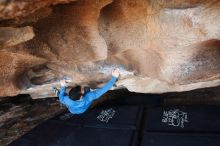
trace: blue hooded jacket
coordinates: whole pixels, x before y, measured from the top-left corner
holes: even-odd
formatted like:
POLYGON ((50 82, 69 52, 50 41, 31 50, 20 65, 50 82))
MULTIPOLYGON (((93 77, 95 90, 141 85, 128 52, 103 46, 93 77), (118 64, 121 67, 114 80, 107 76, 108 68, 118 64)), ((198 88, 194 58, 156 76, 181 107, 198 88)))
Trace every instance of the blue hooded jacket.
POLYGON ((66 106, 71 113, 76 114, 80 114, 84 112, 88 109, 91 104, 93 100, 98 99, 100 97, 110 89, 115 83, 117 79, 116 77, 112 76, 111 80, 110 80, 101 88, 94 90, 95 91, 90 91, 84 94, 82 98, 78 100, 72 100, 66 93, 66 87, 61 87, 59 95, 59 100, 62 104, 66 105, 66 106))

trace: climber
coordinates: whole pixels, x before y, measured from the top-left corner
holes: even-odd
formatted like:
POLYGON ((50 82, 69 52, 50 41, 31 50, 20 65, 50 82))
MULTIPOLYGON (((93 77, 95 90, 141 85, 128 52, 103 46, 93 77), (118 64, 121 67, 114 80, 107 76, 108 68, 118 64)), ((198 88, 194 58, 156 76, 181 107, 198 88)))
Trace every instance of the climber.
POLYGON ((119 69, 114 69, 112 72, 112 76, 110 80, 101 88, 97 89, 93 91, 87 88, 83 88, 80 86, 73 87, 69 92, 69 95, 67 95, 66 90, 66 80, 62 80, 60 81, 61 87, 61 89, 59 90, 55 88, 57 94, 59 98, 59 101, 66 106, 71 113, 76 114, 80 114, 84 112, 88 109, 92 102, 93 101, 99 98, 105 93, 114 85, 116 81, 119 76, 119 69))

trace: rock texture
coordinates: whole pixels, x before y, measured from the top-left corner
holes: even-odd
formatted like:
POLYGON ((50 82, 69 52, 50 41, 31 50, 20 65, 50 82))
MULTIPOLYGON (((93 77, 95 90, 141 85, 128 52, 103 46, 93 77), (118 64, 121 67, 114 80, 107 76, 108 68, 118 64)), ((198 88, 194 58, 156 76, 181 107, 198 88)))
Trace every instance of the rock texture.
POLYGON ((34 98, 41 98, 54 96, 51 90, 51 86, 59 86, 59 80, 67 76, 74 80, 69 84, 73 86, 77 84, 85 85, 89 85, 94 88, 98 87, 109 78, 110 72, 113 68, 117 67, 122 71, 116 88, 126 88, 131 91, 146 93, 159 93, 177 91, 185 91, 200 88, 217 86, 220 85, 220 0, 196 0, 192 1, 188 0, 153 0, 137 0, 133 1, 129 0, 78 0, 73 2, 66 0, 21 2, 23 1, 14 0, 9 2, 5 1, 0 2, 0 65, 1 91, 0 96, 11 96, 22 93, 29 94, 34 98))
POLYGON ((54 5, 60 3, 67 3, 71 1, 76 1, 74 0, 33 0, 29 1, 21 0, 10 0, 12 1, 6 0, 1 0, 0 3, 0 20, 9 19, 14 19, 19 17, 26 16, 32 13, 33 13, 38 10, 47 6, 54 5))
POLYGON ((56 99, 52 98, 48 99, 44 99, 32 101, 29 96, 25 95, 21 95, 14 98, 4 98, 4 100, 0 101, 1 106, 0 109, 0 144, 1 146, 5 146, 7 145, 14 140, 18 138, 36 126, 49 118, 50 118, 64 111, 64 107, 60 106, 56 99))

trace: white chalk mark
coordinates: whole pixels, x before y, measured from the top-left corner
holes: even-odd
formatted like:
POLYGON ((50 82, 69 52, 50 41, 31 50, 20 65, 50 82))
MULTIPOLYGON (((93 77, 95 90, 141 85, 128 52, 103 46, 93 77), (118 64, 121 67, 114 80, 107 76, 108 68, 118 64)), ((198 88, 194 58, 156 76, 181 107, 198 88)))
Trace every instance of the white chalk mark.
POLYGON ((112 119, 115 114, 116 111, 114 109, 110 108, 111 109, 102 110, 100 114, 100 115, 97 116, 97 119, 102 122, 108 123, 110 119, 112 119))
POLYGON ((186 112, 181 111, 178 109, 173 109, 175 110, 163 111, 163 113, 162 122, 165 123, 166 123, 171 126, 179 127, 184 128, 184 123, 188 122, 188 116, 186 112))

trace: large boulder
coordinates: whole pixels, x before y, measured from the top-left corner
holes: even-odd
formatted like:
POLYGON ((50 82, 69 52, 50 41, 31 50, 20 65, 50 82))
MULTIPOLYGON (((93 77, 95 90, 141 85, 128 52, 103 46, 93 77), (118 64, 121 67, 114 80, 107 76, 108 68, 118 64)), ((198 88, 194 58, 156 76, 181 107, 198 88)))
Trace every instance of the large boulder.
POLYGON ((13 95, 23 93, 32 95, 32 98, 41 98, 55 96, 51 90, 51 86, 59 86, 59 80, 68 77, 72 78, 72 86, 77 84, 84 85, 88 85, 95 88, 101 85, 109 79, 111 70, 115 68, 120 68, 121 75, 117 83, 115 88, 126 88, 133 92, 152 93, 159 93, 177 91, 183 91, 220 85, 220 0, 186 0, 182 1, 178 0, 170 0, 166 1, 160 0, 149 1, 143 0, 137 0, 133 1, 129 0, 97 0, 93 1, 89 0, 80 0, 72 2, 63 0, 49 1, 41 1, 25 2, 25 10, 12 8, 8 9, 10 5, 17 5, 19 1, 13 0, 7 5, 0 5, 3 11, 0 8, 1 27, 0 31, 5 35, 0 34, 1 56, 0 61, 2 69, 9 65, 12 73, 6 69, 0 73, 1 79, 1 88, 5 91, 0 96, 13 95), (36 7, 30 10, 32 3, 35 3, 36 7), (22 67, 18 67, 21 61, 25 62, 22 67), (68 4, 56 4, 64 2, 68 4), (10 78, 5 76, 10 74, 10 78), (34 31, 31 31, 31 26, 34 31), (10 33, 14 30, 15 33, 10 33))

